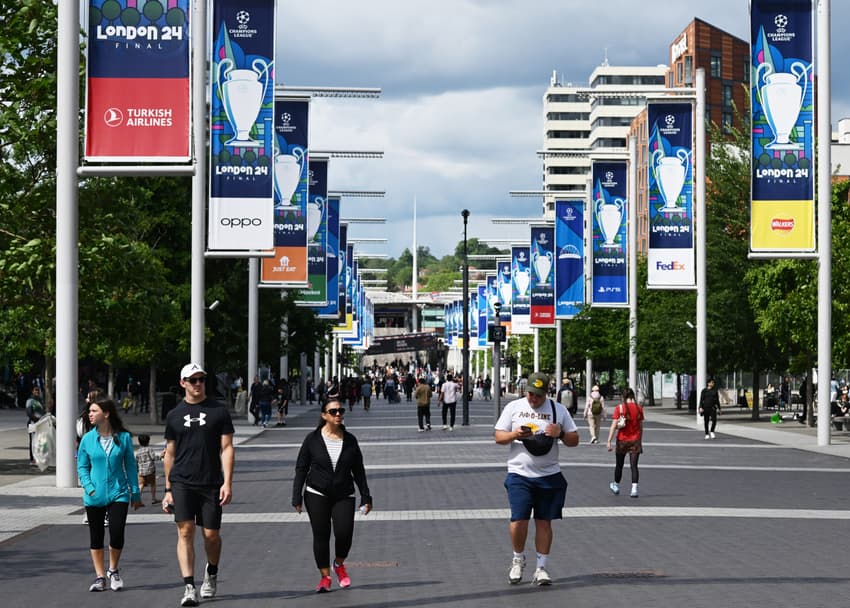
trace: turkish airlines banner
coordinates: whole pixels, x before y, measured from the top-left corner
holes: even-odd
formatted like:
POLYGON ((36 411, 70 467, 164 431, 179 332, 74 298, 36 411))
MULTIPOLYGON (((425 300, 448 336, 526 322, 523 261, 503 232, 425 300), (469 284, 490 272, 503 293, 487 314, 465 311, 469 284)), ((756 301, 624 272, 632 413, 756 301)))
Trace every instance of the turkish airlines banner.
POLYGON ((308 272, 308 287, 301 290, 301 296, 296 304, 314 307, 324 307, 327 303, 327 202, 328 180, 328 158, 319 159, 311 158, 309 162, 309 184, 307 224, 308 272))
POLYGON ((628 215, 627 184, 627 165, 625 161, 593 161, 592 166, 592 263, 592 306, 619 307, 628 306, 627 272, 627 219, 628 215))
POLYGON ((212 4, 212 36, 210 67, 210 157, 209 249, 240 251, 268 250, 274 246, 274 227, 272 162, 274 150, 274 81, 273 60, 275 45, 275 0, 214 0, 212 4))
POLYGON ((811 0, 751 0, 751 80, 752 170, 751 235, 750 248, 753 253, 791 253, 812 252, 816 250, 814 190, 815 168, 813 41, 813 13, 811 0))
POLYGON ((274 283, 293 288, 306 287, 308 279, 307 238, 308 168, 309 98, 277 98, 275 104, 274 209, 274 239, 275 257, 262 259, 261 280, 266 283, 274 283))
POLYGON ((328 196, 327 201, 327 239, 326 254, 327 258, 326 285, 326 295, 327 305, 317 310, 317 317, 328 319, 337 319, 339 312, 339 269, 340 207, 341 201, 339 196, 328 196))
POLYGON ((554 274, 555 268, 555 240, 554 227, 547 225, 531 225, 530 231, 531 280, 530 285, 530 327, 552 327, 555 323, 554 274))
POLYGON ((512 323, 511 330, 513 334, 531 334, 530 321, 530 287, 531 273, 529 248, 526 244, 521 246, 511 246, 512 299, 512 323))
POLYGON ((555 200, 555 240, 557 253, 555 263, 555 309, 556 319, 570 319, 576 316, 584 304, 585 281, 584 264, 585 259, 584 250, 584 200, 555 200))
POLYGON ((649 233, 648 246, 648 286, 659 288, 678 288, 695 286, 694 218, 693 209, 693 148, 692 105, 688 103, 649 103, 648 108, 649 139, 648 144, 649 233))
POLYGON ((91 0, 88 6, 88 20, 85 143, 84 160, 99 162, 185 162, 191 159, 190 136, 190 19, 189 0, 170 0, 166 2, 138 2, 134 0, 91 0))

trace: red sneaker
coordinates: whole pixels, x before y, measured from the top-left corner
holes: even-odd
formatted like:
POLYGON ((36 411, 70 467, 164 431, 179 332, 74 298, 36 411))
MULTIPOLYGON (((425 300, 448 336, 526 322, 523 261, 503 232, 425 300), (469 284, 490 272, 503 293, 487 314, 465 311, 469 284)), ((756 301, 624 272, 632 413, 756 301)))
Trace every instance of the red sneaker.
POLYGON ((348 575, 344 565, 338 565, 334 562, 333 569, 336 574, 338 578, 339 584, 341 588, 346 588, 351 585, 351 581, 348 575))
POLYGON ((331 591, 331 576, 323 576, 320 581, 316 589, 316 593, 325 593, 331 591))

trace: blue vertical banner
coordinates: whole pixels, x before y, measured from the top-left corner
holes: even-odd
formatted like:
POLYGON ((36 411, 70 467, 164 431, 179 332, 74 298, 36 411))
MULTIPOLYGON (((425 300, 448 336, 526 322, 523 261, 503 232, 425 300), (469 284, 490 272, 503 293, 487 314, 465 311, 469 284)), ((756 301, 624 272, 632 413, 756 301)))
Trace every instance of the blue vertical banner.
POLYGON ((327 202, 329 158, 309 158, 307 220, 308 286, 300 291, 300 296, 297 304, 313 307, 324 307, 327 303, 327 202))
POLYGON ((531 273, 529 247, 525 245, 513 245, 511 249, 512 315, 512 325, 511 330, 513 334, 531 334, 530 321, 530 289, 531 273))
POLYGON ((487 304, 487 321, 488 325, 495 323, 495 305, 498 300, 497 274, 489 275, 488 273, 485 277, 487 304))
POLYGON ((326 254, 327 258, 326 285, 326 293, 327 305, 317 310, 317 317, 328 319, 337 319, 339 314, 339 282, 340 248, 340 212, 341 200, 339 195, 327 197, 327 241, 326 254))
POLYGON ((623 307, 628 306, 627 271, 628 247, 627 232, 628 202, 627 197, 627 163, 623 161, 592 161, 592 168, 592 263, 592 289, 591 306, 623 307))
POLYGON ((275 151, 273 163, 274 187, 274 239, 275 257, 262 260, 261 282, 279 284, 283 287, 305 287, 308 280, 307 239, 308 170, 309 98, 290 98, 280 97, 275 100, 275 151))
POLYGON ((570 319, 576 316, 584 304, 585 281, 584 264, 585 260, 584 249, 584 212, 585 204, 583 200, 555 200, 555 240, 556 244, 555 277, 555 316, 560 319, 570 319))
POLYGON ((501 325, 506 327, 509 334, 511 332, 512 314, 512 291, 511 260, 509 259, 497 261, 497 288, 499 300, 502 306, 500 313, 500 319, 501 325))
POLYGON ((271 249, 274 245, 274 228, 272 159, 274 151, 274 78, 273 61, 275 46, 275 0, 214 0, 212 4, 212 37, 210 68, 210 191, 208 223, 209 230, 208 247, 212 250, 250 251, 271 249))
POLYGON ((554 275, 555 267, 555 242, 554 225, 530 225, 531 280, 530 285, 530 327, 553 327, 555 323, 554 275))
POLYGON ((647 111, 649 132, 648 149, 648 211, 649 227, 648 250, 648 286, 656 288, 686 288, 695 286, 695 263, 693 197, 693 136, 692 103, 649 103, 647 111))
POLYGON ((337 288, 339 296, 338 310, 339 320, 345 322, 346 302, 346 284, 345 271, 348 258, 347 224, 340 222, 339 242, 338 277, 338 286, 337 288))
POLYGON ((467 320, 469 331, 469 348, 472 349, 476 347, 478 342, 478 322, 477 299, 477 291, 472 290, 468 295, 468 320, 467 320))
POLYGON ((488 341, 487 310, 487 289, 486 284, 479 284, 477 287, 477 304, 476 308, 478 332, 477 333, 477 345, 481 348, 486 348, 488 341))
POLYGON ((773 254, 811 252, 816 250, 814 190, 815 168, 815 137, 813 47, 813 4, 811 0, 751 0, 751 156, 752 175, 751 230, 750 251, 773 254))

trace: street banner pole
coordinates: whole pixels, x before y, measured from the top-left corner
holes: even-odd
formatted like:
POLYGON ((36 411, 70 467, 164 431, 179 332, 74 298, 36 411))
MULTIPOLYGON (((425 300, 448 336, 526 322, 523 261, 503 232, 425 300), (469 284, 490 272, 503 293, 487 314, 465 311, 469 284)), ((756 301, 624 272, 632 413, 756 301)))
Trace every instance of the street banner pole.
POLYGON ((629 375, 628 379, 629 387, 636 391, 637 387, 637 270, 637 235, 637 215, 636 211, 637 189, 637 146, 635 137, 629 137, 629 175, 628 198, 630 203, 628 207, 628 250, 629 328, 629 375))
MULTIPOLYGON (((699 67, 695 73, 696 95, 695 119, 696 133, 695 172, 694 188, 696 200, 696 282, 697 286, 696 303, 696 365, 697 369, 696 390, 700 390, 706 385, 707 373, 707 358, 706 347, 707 343, 706 312, 707 299, 706 258, 706 206, 705 191, 706 143, 705 112, 705 70, 699 67)), ((697 406, 696 421, 699 429, 701 418, 697 406)))

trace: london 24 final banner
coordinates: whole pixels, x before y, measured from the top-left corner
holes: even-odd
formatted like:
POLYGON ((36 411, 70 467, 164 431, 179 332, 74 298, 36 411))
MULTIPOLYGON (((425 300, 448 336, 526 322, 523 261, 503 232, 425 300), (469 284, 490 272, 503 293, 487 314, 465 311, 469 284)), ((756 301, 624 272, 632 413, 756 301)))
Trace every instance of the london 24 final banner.
POLYGON ((751 0, 751 93, 752 155, 751 252, 777 255, 815 251, 814 160, 814 134, 813 13, 811 0, 751 0))
POLYGON ((531 273, 529 249, 528 245, 515 245, 511 247, 512 285, 512 323, 511 330, 512 334, 531 334, 530 321, 530 287, 531 273))
POLYGON ((511 259, 497 260, 497 293, 502 307, 500 313, 500 319, 501 325, 506 326, 508 334, 512 333, 512 290, 511 259))
POLYGON ((555 237, 556 247, 555 270, 555 316, 560 319, 573 319, 578 313, 585 302, 585 278, 584 265, 585 259, 584 244, 585 204, 583 200, 555 200, 555 237))
POLYGON ((272 161, 274 149, 274 82, 273 59, 275 44, 275 0, 214 0, 212 12, 212 38, 210 65, 210 163, 209 248, 213 250, 251 251, 271 249, 274 245, 274 226, 272 161))
POLYGON ((649 103, 648 108, 649 140, 648 145, 649 224, 648 263, 648 286, 655 288, 682 288, 695 286, 695 269, 693 199, 693 152, 692 105, 688 103, 649 103))
POLYGON ((307 240, 308 168, 309 98, 277 98, 275 104, 274 204, 274 258, 263 258, 261 280, 266 283, 274 283, 286 287, 306 287, 308 279, 307 240))
POLYGON ((593 161, 592 166, 592 224, 592 288, 591 305, 607 307, 623 307, 628 305, 627 273, 627 202, 626 161, 593 161))
POLYGON ((315 312, 318 318, 337 319, 339 314, 339 270, 340 210, 341 200, 339 195, 327 197, 327 244, 326 248, 327 264, 326 280, 327 304, 315 312))
POLYGON ((551 327, 555 325, 554 271, 554 252, 555 242, 554 227, 550 225, 530 225, 531 278, 530 287, 530 327, 551 327))
POLYGON ((86 160, 100 162, 184 162, 190 159, 190 60, 189 0, 178 0, 139 2, 135 0, 91 0, 88 6, 87 72, 85 154, 86 160))
POLYGON ((327 199, 329 158, 309 158, 309 184, 307 224, 308 254, 308 286, 300 291, 300 297, 296 305, 318 308, 327 305, 327 199))

